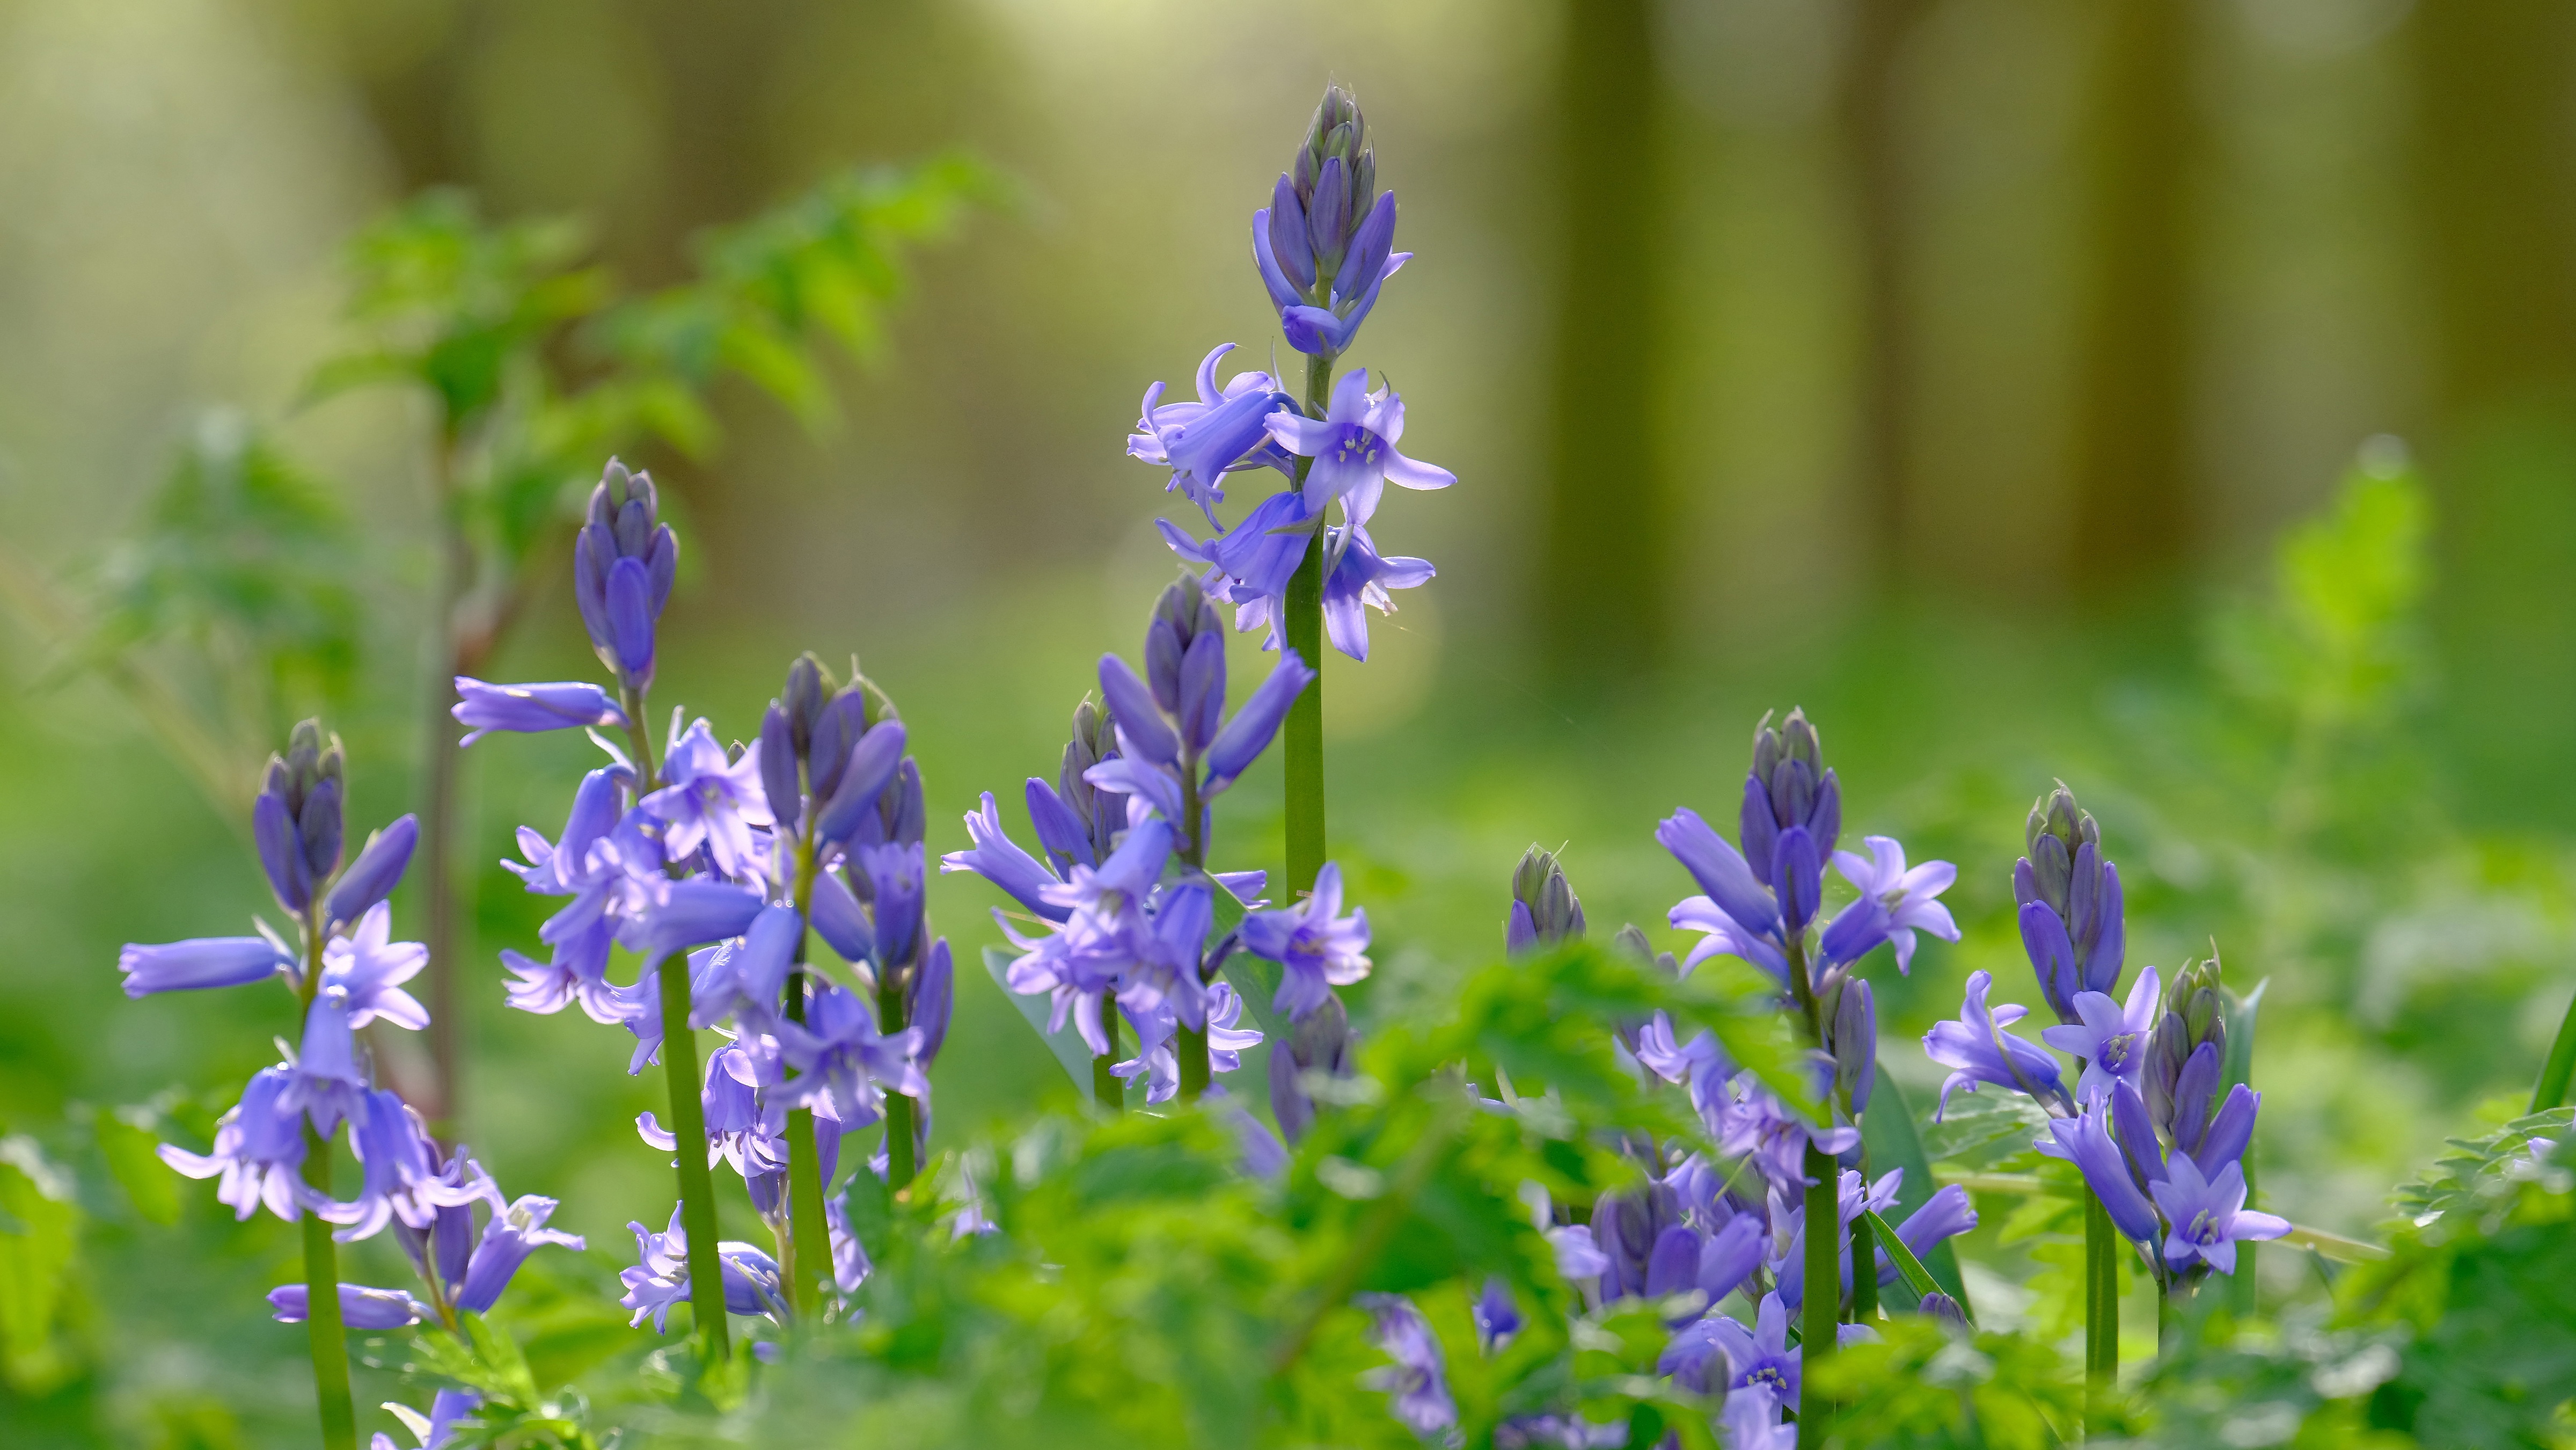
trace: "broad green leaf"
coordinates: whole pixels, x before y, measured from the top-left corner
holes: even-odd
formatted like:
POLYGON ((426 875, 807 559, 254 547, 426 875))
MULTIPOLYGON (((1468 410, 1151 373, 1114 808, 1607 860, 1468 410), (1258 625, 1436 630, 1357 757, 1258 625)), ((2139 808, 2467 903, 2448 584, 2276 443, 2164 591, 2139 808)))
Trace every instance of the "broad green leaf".
POLYGON ((1066 1070, 1078 1093, 1087 1097, 1092 1089, 1092 1054, 1069 1018, 1061 1030, 1049 1031, 1050 999, 1042 995, 1024 995, 1011 991, 1007 983, 1008 968, 1015 959, 1005 948, 987 945, 981 952, 988 974, 1066 1070))
POLYGON ((139 1214, 147 1221, 166 1226, 177 1222, 181 1207, 176 1176, 158 1156, 159 1139, 146 1125, 153 1120, 148 1108, 121 1108, 95 1116, 94 1130, 103 1159, 139 1214))
POLYGON ((0 1236, 0 1380, 21 1393, 43 1394, 78 1369, 60 1333, 72 1286, 82 1220, 69 1176, 47 1160, 32 1138, 13 1136, 0 1140, 0 1212, 13 1222, 0 1236))

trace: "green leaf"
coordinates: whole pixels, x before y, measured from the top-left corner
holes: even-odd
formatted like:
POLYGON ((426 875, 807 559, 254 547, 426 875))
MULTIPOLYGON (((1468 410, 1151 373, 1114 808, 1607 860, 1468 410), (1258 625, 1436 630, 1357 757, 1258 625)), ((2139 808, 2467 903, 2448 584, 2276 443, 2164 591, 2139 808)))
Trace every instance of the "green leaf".
POLYGON ((1016 958, 1005 948, 987 945, 981 954, 989 975, 1066 1070, 1078 1093, 1087 1096, 1091 1092, 1093 1055, 1069 1017, 1061 1030, 1049 1031, 1051 1004, 1048 996, 1011 992, 1007 982, 1008 968, 1016 958))
POLYGON ((2227 1036, 2224 1052, 2224 1079, 2222 1089, 2239 1084, 2251 1085, 2251 1067, 2259 1008, 2269 984, 2268 976, 2247 994, 2222 993, 2221 1001, 2227 1036))
MULTIPOLYGON (((1937 1188, 1912 1111, 1899 1085, 1883 1073, 1872 1091, 1861 1124, 1865 1149, 1873 1173, 1902 1167, 1903 1171, 1895 1206, 1908 1216, 1928 1201, 1937 1188)), ((1932 1279, 1965 1309, 1968 1303, 1961 1272, 1949 1241, 1944 1240, 1932 1249, 1932 1279)), ((1907 1281, 1917 1303, 1924 1291, 1907 1281)), ((1903 1251, 1900 1244, 1889 1251, 1894 1259, 1903 1251)), ((1898 1266, 1913 1258, 1908 1252, 1898 1266)), ((1882 1233, 1883 1244, 1893 1237, 1882 1233)))
POLYGON ((1916 1305, 1931 1294, 1944 1289, 1883 1217, 1873 1210, 1864 1210, 1864 1216, 1873 1229, 1879 1248, 1888 1254, 1904 1282, 1913 1292, 1916 1305))
POLYGON ((2571 1000, 2567 1013, 2563 1018, 2543 1068, 2536 1082, 2530 1109, 2535 1114, 2568 1103, 2572 1078, 2576 1078, 2576 1000, 2571 1000))
POLYGON ((41 1394, 70 1377, 79 1367, 61 1332, 70 1307, 82 1220, 69 1176, 47 1160, 30 1137, 0 1138, 0 1214, 13 1222, 0 1236, 0 1382, 22 1393, 41 1394))

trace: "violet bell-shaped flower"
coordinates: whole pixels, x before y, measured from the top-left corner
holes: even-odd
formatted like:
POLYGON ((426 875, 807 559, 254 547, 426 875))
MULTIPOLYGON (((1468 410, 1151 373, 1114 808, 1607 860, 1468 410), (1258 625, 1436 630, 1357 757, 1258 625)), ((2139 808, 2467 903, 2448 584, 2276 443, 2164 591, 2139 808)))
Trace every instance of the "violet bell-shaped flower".
POLYGON ((1326 862, 1319 870, 1309 899, 1297 906, 1247 915, 1241 927, 1241 946, 1253 955, 1279 963, 1284 971, 1272 1008, 1301 1023, 1330 999, 1332 987, 1351 985, 1368 977, 1372 963, 1365 953, 1371 937, 1364 909, 1345 917, 1339 915, 1343 892, 1338 863, 1326 862))
MULTIPOLYGON (((1909 970, 1918 930, 1945 941, 1958 942, 1961 933, 1948 909, 1936 899, 1956 881, 1956 867, 1947 861, 1931 861, 1909 870, 1902 844, 1887 836, 1866 836, 1869 857, 1839 850, 1831 855, 1837 871, 1861 893, 1863 903, 1873 903, 1884 916, 1875 926, 1893 946, 1901 974, 1909 970)), ((1842 960, 1857 959, 1839 955, 1829 943, 1825 955, 1842 960)))
POLYGON ((1833 772, 1822 764, 1820 736, 1800 709, 1794 707, 1783 725, 1774 729, 1767 714, 1755 733, 1750 770, 1739 815, 1739 840, 1746 859, 1760 883, 1782 894, 1784 907, 1792 888, 1802 894, 1811 891, 1804 879, 1784 888, 1775 868, 1780 838, 1791 829, 1803 830, 1815 855, 1820 886, 1821 862, 1835 855, 1841 816, 1839 784, 1833 772))
POLYGON ((1944 1082, 1935 1118, 1939 1119, 1953 1091, 1963 1088, 1972 1092, 1981 1084, 1990 1084, 2025 1093, 2043 1104, 2071 1108, 2057 1059, 2047 1051, 2006 1031, 2028 1013, 2026 1008, 2013 1004, 1989 1008, 1992 974, 1979 970, 1968 977, 1959 1018, 1937 1024, 1924 1038, 1925 1051, 1933 1061, 1954 1070, 1944 1082))
POLYGON ((1270 414, 1264 420, 1271 437, 1289 452, 1312 459, 1303 487, 1303 500, 1309 516, 1319 514, 1327 504, 1339 499, 1352 526, 1366 527, 1387 482, 1418 491, 1445 488, 1457 482, 1454 473, 1404 456, 1395 447, 1405 429, 1402 398, 1391 389, 1369 392, 1365 372, 1354 368, 1336 383, 1324 419, 1312 419, 1288 412, 1270 414))
POLYGON ((459 675, 452 681, 461 699, 449 713, 469 731, 458 743, 463 748, 494 732, 537 733, 579 727, 627 728, 628 720, 615 698, 598 685, 586 682, 557 682, 518 684, 494 684, 459 675))
POLYGON ((2198 1261, 2223 1274, 2234 1274, 2237 1242, 2278 1239, 2292 1228, 2287 1219, 2243 1208, 2248 1192, 2240 1163, 2229 1161, 2214 1176, 2204 1177, 2201 1169, 2188 1155, 2178 1155, 2170 1162, 2168 1179, 2148 1185, 2156 1205, 2170 1227, 2163 1242, 2167 1265, 2179 1271, 2198 1261))
MULTIPOLYGON (((343 1282, 336 1287, 343 1328, 355 1331, 383 1331, 415 1325, 432 1316, 431 1309, 406 1291, 371 1287, 343 1282)), ((275 1322, 293 1324, 306 1322, 311 1304, 308 1284, 297 1283, 274 1288, 267 1296, 275 1322)))
POLYGON ((361 1029, 380 1018, 396 1026, 418 1031, 430 1025, 427 1010, 400 986, 426 968, 429 949, 421 943, 390 941, 390 905, 380 902, 369 908, 351 935, 333 939, 325 945, 318 1001, 325 998, 344 1004, 351 1029, 361 1029))
POLYGON ((616 674, 623 689, 641 695, 654 676, 656 626, 676 577, 677 544, 671 528, 658 520, 658 498, 649 474, 631 471, 612 457, 589 499, 586 521, 576 536, 574 556, 575 598, 580 615, 601 662, 616 674))
MULTIPOLYGON (((2113 1135, 2111 1124, 2114 1114, 2109 1096, 2098 1096, 2087 1101, 2082 1112, 2073 1117, 2058 1117, 2049 1122, 2047 1135, 2033 1144, 2043 1155, 2073 1162, 2120 1232, 2134 1242, 2152 1247, 2157 1240, 2158 1226, 2156 1210, 2132 1173, 2131 1159, 2113 1135)), ((2123 1081, 2112 1092, 2134 1091, 2123 1081)))
POLYGON ((545 1227, 559 1203, 554 1199, 537 1195, 523 1195, 492 1212, 454 1290, 456 1308, 465 1312, 488 1313, 521 1267, 537 1248, 552 1245, 579 1251, 586 1247, 584 1237, 545 1227))
POLYGON ((1173 470, 1166 491, 1177 490, 1202 510, 1212 528, 1220 528, 1213 507, 1224 499, 1221 479, 1229 471, 1266 466, 1289 472, 1287 457, 1269 439, 1263 421, 1266 413, 1296 406, 1267 372, 1239 372, 1219 390, 1215 380, 1216 364, 1236 346, 1226 342, 1209 351, 1196 371, 1196 401, 1161 402, 1166 386, 1157 380, 1144 393, 1137 430, 1128 437, 1128 455, 1173 470))
POLYGON ((295 1077, 291 1068, 276 1065, 253 1074, 239 1102, 219 1120, 210 1153, 202 1156, 166 1143, 157 1147, 158 1156, 174 1170, 193 1179, 220 1178, 217 1200, 235 1209, 238 1220, 247 1220, 263 1205, 279 1218, 293 1222, 315 1194, 302 1183, 301 1172, 306 1153, 304 1113, 291 1097, 295 1077))
POLYGON ((264 936, 203 938, 164 944, 126 944, 120 952, 117 964, 127 996, 138 999, 158 992, 224 987, 259 981, 292 969, 293 961, 275 942, 264 936))
POLYGON ((1458 1411, 1446 1384, 1445 1359, 1431 1327, 1411 1301, 1397 1294, 1366 1294, 1356 1301, 1374 1316, 1373 1337, 1379 1349, 1393 1362, 1362 1377, 1364 1386, 1388 1393, 1392 1415, 1418 1436, 1434 1435, 1455 1425, 1458 1411))
POLYGON ((1255 212, 1252 237, 1256 264, 1292 347, 1311 355, 1333 355, 1345 350, 1374 304, 1384 280, 1402 265, 1407 255, 1390 253, 1397 215, 1392 193, 1379 194, 1363 116, 1347 92, 1333 85, 1319 107, 1289 172, 1278 178, 1271 207, 1255 212))
MULTIPOLYGON (((1180 1018, 1168 1000, 1128 1014, 1141 1044, 1138 1056, 1112 1066, 1111 1072, 1123 1081, 1145 1076, 1148 1082, 1147 1103, 1171 1101, 1179 1087, 1176 1026, 1180 1018)), ((1204 1026, 1211 1073, 1221 1075, 1241 1069, 1241 1053, 1261 1044, 1263 1033, 1239 1026, 1245 1006, 1230 984, 1221 981, 1206 987, 1203 998, 1204 1026)))
POLYGON ((341 875, 328 895, 323 916, 324 930, 335 930, 360 920, 373 907, 387 900, 404 875, 419 836, 417 817, 407 813, 371 835, 362 851, 341 875))
POLYGON ((758 874, 760 863, 753 830, 772 825, 756 742, 737 760, 729 760, 703 718, 682 733, 676 713, 661 775, 666 785, 643 798, 642 808, 665 822, 665 852, 672 861, 685 861, 704 847, 720 875, 739 880, 758 874))
POLYGON ((2074 1092, 2084 1102, 2109 1092, 2114 1081, 2140 1082, 2149 1056, 2150 1037, 2160 1004, 2160 983, 2157 968, 2148 965, 2133 984, 2125 1007, 2101 991, 2077 992, 2072 1003, 2080 1023, 2045 1027, 2039 1034, 2044 1044, 2082 1060, 2085 1065, 2074 1092))
MULTIPOLYGON (((639 1325, 650 1315, 657 1333, 666 1332, 670 1307, 687 1301, 690 1289, 686 1235, 677 1205, 665 1231, 655 1234, 640 1223, 629 1224, 637 1239, 639 1264, 620 1272, 627 1291, 619 1305, 634 1310, 630 1324, 639 1325)), ((747 1316, 774 1315, 783 1307, 777 1262, 752 1244, 726 1240, 718 1245, 726 1309, 729 1313, 747 1316)))
POLYGON ((1433 578, 1437 572, 1429 561, 1409 556, 1380 557, 1365 527, 1331 530, 1327 550, 1335 559, 1323 583, 1322 605, 1327 635, 1334 647, 1355 661, 1367 660, 1369 643, 1366 609, 1373 608, 1383 615, 1396 612, 1389 590, 1416 588, 1433 578))
MULTIPOLYGON (((1061 922, 1070 916, 1072 908, 1045 901, 1040 893, 1049 888, 1062 888, 1064 881, 1052 867, 1029 854, 1010 837, 1001 820, 994 794, 982 792, 980 810, 964 816, 971 849, 946 853, 940 860, 942 874, 968 870, 984 878, 1032 913, 1048 921, 1061 922)), ((1056 798, 1041 780, 1029 781, 1029 795, 1034 816, 1039 792, 1044 791, 1050 802, 1056 798)))

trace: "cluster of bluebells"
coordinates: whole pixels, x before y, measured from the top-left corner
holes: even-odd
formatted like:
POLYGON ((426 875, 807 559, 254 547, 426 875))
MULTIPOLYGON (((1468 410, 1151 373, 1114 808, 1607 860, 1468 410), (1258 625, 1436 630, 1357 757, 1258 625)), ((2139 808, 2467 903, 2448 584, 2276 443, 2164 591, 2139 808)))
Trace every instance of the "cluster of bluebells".
MULTIPOLYGON (((581 682, 496 686, 459 678, 456 718, 480 734, 610 725, 628 730, 631 749, 590 731, 608 759, 581 780, 559 835, 519 829, 520 862, 505 862, 532 893, 566 902, 538 931, 548 959, 505 950, 511 1006, 546 1014, 577 1004, 594 1020, 624 1026, 635 1040, 630 1073, 660 1059, 667 1045, 661 971, 685 972, 691 1030, 717 1029, 727 1039, 705 1062, 699 1098, 705 1143, 684 1145, 650 1112, 638 1119, 639 1136, 664 1153, 700 1152, 733 1170, 784 1253, 790 1241, 790 1114, 810 1111, 820 1180, 833 1183, 847 1135, 887 1122, 888 1142, 870 1166, 885 1173, 899 1132, 918 1161, 930 1127, 928 1070, 944 1040, 953 997, 951 953, 925 922, 924 790, 895 707, 864 677, 841 683, 810 654, 795 661, 752 742, 721 744, 709 722, 674 710, 657 769, 639 725, 654 669, 654 633, 677 552, 647 476, 610 462, 575 547, 576 591, 584 623, 617 691, 581 682), (637 978, 621 985, 608 976, 613 945, 636 956, 637 978), (809 934, 830 947, 847 975, 836 976, 808 958, 809 934)), ((686 1234, 677 1208, 662 1233, 634 1223, 638 1263, 624 1272, 626 1308, 661 1327, 690 1288, 686 1234)), ((787 1305, 779 1256, 730 1240, 717 1246, 729 1311, 778 1319, 787 1305)), ((847 1293, 865 1277, 867 1256, 849 1234, 842 1200, 827 1201, 832 1282, 847 1293)))
MULTIPOLYGON (((347 1283, 332 1286, 340 1320, 348 1329, 385 1330, 433 1320, 453 1330, 464 1316, 490 1311, 526 1259, 541 1245, 583 1246, 581 1238, 546 1228, 556 1200, 531 1194, 509 1201, 463 1147, 442 1151, 417 1111, 375 1081, 372 1059, 357 1034, 374 1023, 421 1031, 431 1019, 404 985, 427 965, 425 946, 392 940, 390 900, 418 843, 417 822, 407 814, 376 833, 344 864, 346 776, 342 745, 310 720, 295 727, 286 752, 270 761, 252 812, 254 843, 286 928, 255 918, 257 935, 124 947, 118 962, 129 997, 280 980, 294 998, 300 1028, 283 1061, 257 1072, 218 1124, 211 1150, 203 1155, 165 1144, 162 1159, 188 1177, 219 1179, 218 1198, 245 1220, 264 1208, 285 1221, 315 1215, 345 1244, 393 1229, 418 1274, 420 1292, 347 1283), (354 1199, 335 1197, 327 1165, 343 1127, 361 1173, 354 1199)), ((279 1286, 268 1295, 275 1319, 294 1324, 307 1320, 315 1284, 279 1286)), ((449 1426, 476 1406, 469 1391, 443 1393, 432 1418, 449 1426)))
POLYGON ((2277 1238, 2290 1229, 2285 1219, 2248 1209, 2242 1158, 2251 1140, 2261 1096, 2243 1083, 2225 1084, 2225 1031, 2217 960, 2184 967, 2168 987, 2154 966, 2142 968, 2124 999, 2115 997, 2126 945, 2122 897, 2116 867, 2103 857, 2098 824, 2062 785, 2034 806, 2026 825, 2027 852, 2014 877, 2022 936, 2043 998, 2060 1021, 2040 1031, 2041 1046, 2011 1032, 2027 1009, 1990 1005, 1991 975, 1971 973, 1959 1019, 1937 1025, 1924 1039, 1928 1054, 1952 1071, 1941 1092, 1943 1110, 1954 1091, 1988 1085, 2027 1095, 2051 1115, 2039 1152, 2074 1163, 2120 1233, 2135 1244, 2166 1291, 2185 1294, 2211 1272, 2233 1274, 2240 1242, 2277 1238), (2077 1061, 2071 1086, 2057 1052, 2077 1061))
MULTIPOLYGON (((1559 1270, 1593 1309, 1627 1298, 1666 1302, 1670 1340, 1657 1365, 1682 1389, 1724 1399, 1716 1427, 1731 1447, 1788 1446, 1804 1373, 1789 1327, 1806 1301, 1810 1145, 1833 1163, 1841 1282, 1832 1290, 1847 1319, 1856 1303, 1851 1229, 1864 1212, 1892 1216, 1905 1178, 1901 1167, 1870 1176, 1856 1125, 1876 1080, 1876 1025, 1869 987, 1854 968, 1881 945, 1890 945, 1900 971, 1910 966, 1918 931, 1954 941, 1959 933, 1938 897, 1956 875, 1946 862, 1909 868, 1896 840, 1870 836, 1865 854, 1840 850, 1840 787, 1804 714, 1793 713, 1783 727, 1758 730, 1734 843, 1686 808, 1660 824, 1656 836, 1703 889, 1671 910, 1671 924, 1703 934, 1687 957, 1658 956, 1633 925, 1617 934, 1616 948, 1681 976, 1719 953, 1740 957, 1773 977, 1784 1012, 1816 1022, 1814 1072, 1828 1120, 1807 1120, 1730 1059, 1709 1032, 1681 1042, 1668 1015, 1617 1028, 1617 1043, 1644 1080, 1685 1094, 1705 1129, 1704 1143, 1623 1142, 1641 1173, 1637 1187, 1602 1197, 1580 1223, 1566 1207, 1540 1204, 1541 1227, 1555 1249, 1559 1270), (1819 908, 1828 861, 1860 894, 1828 919, 1819 908)), ((1372 1303, 1379 1343, 1397 1362, 1380 1377, 1396 1416, 1425 1434, 1453 1425, 1438 1347, 1409 1303, 1381 1300, 1372 1303)), ((1504 946, 1517 956, 1584 936, 1583 907, 1554 855, 1533 847, 1515 870, 1504 946)), ((1894 1226, 1916 1257, 1977 1223, 1964 1189, 1943 1186, 1894 1226)), ((1594 1425, 1564 1413, 1508 1420, 1496 1443, 1611 1446, 1625 1442, 1626 1425, 1594 1425)), ((1490 1353, 1523 1327, 1521 1309, 1497 1279, 1476 1306, 1480 1337, 1490 1353)), ((1883 1249, 1865 1270, 1872 1286, 1896 1284, 1898 1268, 1883 1249)), ((1841 1323, 1845 1344, 1870 1336, 1864 1324, 1841 1323)))
POLYGON ((1220 385, 1217 369, 1234 344, 1215 346, 1198 365, 1194 399, 1166 402, 1162 382, 1147 388, 1127 453, 1170 471, 1167 487, 1199 508, 1214 536, 1204 539, 1166 519, 1157 523, 1174 553, 1203 571, 1208 592, 1235 605, 1237 629, 1264 629, 1266 648, 1282 648, 1288 587, 1317 533, 1322 532, 1321 608, 1331 644, 1355 660, 1368 655, 1367 608, 1393 612, 1392 591, 1420 586, 1435 574, 1425 559, 1381 554, 1369 529, 1386 484, 1421 490, 1446 488, 1455 475, 1397 452, 1405 421, 1404 401, 1388 384, 1372 390, 1364 367, 1333 375, 1387 282, 1411 255, 1392 251, 1397 215, 1394 194, 1379 191, 1364 117, 1346 91, 1329 89, 1292 164, 1252 223, 1253 260, 1290 346, 1308 357, 1308 397, 1304 405, 1267 371, 1241 371, 1220 385), (1289 485, 1255 505, 1230 529, 1218 518, 1228 474, 1276 470, 1289 485))
POLYGON ((1337 1004, 1331 990, 1366 975, 1368 931, 1364 912, 1342 917, 1338 868, 1327 863, 1301 906, 1250 913, 1266 873, 1208 871, 1214 800, 1237 780, 1275 737, 1289 707, 1314 675, 1290 649, 1231 717, 1223 715, 1227 683, 1224 634, 1212 601, 1200 581, 1185 575, 1161 593, 1146 633, 1143 675, 1114 653, 1099 661, 1100 704, 1081 703, 1057 780, 1029 777, 1022 796, 1041 850, 1032 855, 1009 836, 991 792, 965 820, 972 846, 942 857, 943 871, 972 871, 1005 892, 1028 914, 1021 924, 997 909, 1000 927, 1017 952, 1004 980, 1011 991, 1051 998, 1051 1031, 1072 1023, 1094 1056, 1115 1057, 1122 1018, 1135 1052, 1111 1069, 1119 1078, 1146 1078, 1148 1102, 1165 1102, 1181 1090, 1184 1035, 1203 1038, 1210 1073, 1235 1071, 1262 1034, 1239 1025, 1245 1005, 1217 971, 1237 949, 1282 965, 1273 1007, 1301 1025, 1337 1004), (1220 898, 1234 925, 1217 928, 1220 898))

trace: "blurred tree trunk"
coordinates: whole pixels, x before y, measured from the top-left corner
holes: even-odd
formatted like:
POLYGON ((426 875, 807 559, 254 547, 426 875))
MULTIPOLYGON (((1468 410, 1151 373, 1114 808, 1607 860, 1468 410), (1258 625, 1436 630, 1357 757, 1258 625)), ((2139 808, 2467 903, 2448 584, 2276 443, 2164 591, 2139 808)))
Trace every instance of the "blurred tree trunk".
POLYGON ((1661 162, 1661 85, 1654 54, 1654 6, 1647 0, 1570 0, 1564 9, 1556 114, 1560 156, 1556 211, 1562 228, 1553 374, 1553 436, 1543 521, 1540 636, 1552 678, 1574 685, 1635 680, 1660 660, 1670 624, 1673 509, 1660 461, 1657 399, 1667 206, 1661 162))
POLYGON ((1882 587, 1900 584, 1908 568, 1904 539, 1910 490, 1908 370, 1913 348, 1905 275, 1911 229, 1904 142, 1897 105, 1897 68, 1905 43, 1926 10, 1926 0, 1860 0, 1844 50, 1838 89, 1838 118, 1860 248, 1861 355, 1858 363, 1856 471, 1862 484, 1873 561, 1882 587))
POLYGON ((2191 229, 2187 170, 2192 138, 2190 57, 2195 37, 2194 0, 2109 0, 2093 76, 2086 133, 2085 277, 2076 406, 2074 534, 2069 584, 2085 595, 2150 581, 2182 562, 2195 539, 2191 447, 2191 229))
POLYGON ((2451 708, 2467 728, 2446 733, 2467 766, 2477 813, 2498 823, 2567 825, 2576 818, 2576 782, 2565 766, 2576 731, 2576 182, 2575 9, 2557 0, 2479 0, 2419 5, 2410 23, 2421 109, 2417 184, 2435 351, 2427 473, 2437 494, 2440 566, 2438 631, 2451 708))

